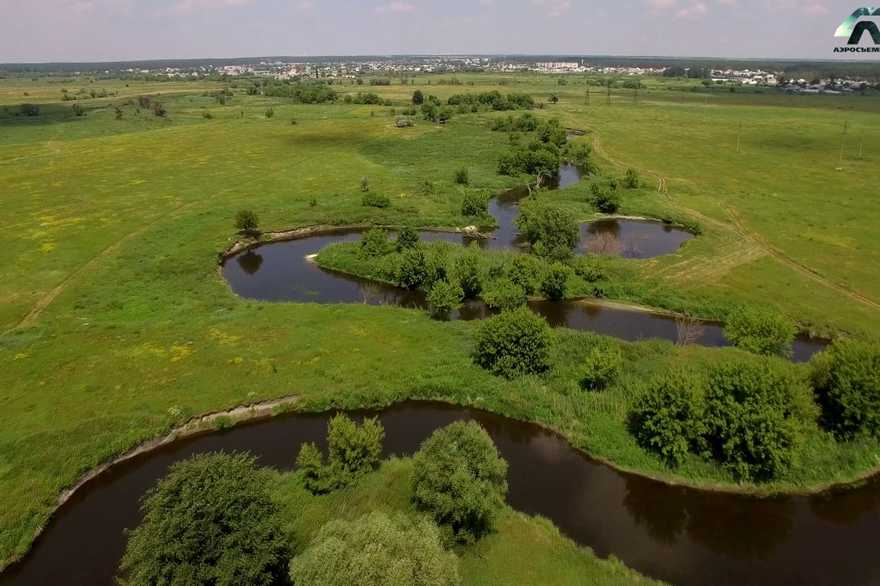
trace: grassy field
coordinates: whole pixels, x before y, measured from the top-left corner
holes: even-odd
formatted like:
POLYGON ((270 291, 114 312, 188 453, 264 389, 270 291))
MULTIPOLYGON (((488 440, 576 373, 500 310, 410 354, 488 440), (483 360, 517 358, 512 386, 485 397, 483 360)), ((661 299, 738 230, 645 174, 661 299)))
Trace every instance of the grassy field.
MULTIPOLYGON (((559 585, 594 584, 653 584, 658 583, 640 576, 614 559, 606 560, 597 559, 590 550, 582 548, 560 534, 554 526, 545 520, 518 513, 508 508, 500 513, 495 532, 481 539, 476 544, 458 549, 460 575, 464 585, 531 584, 541 583, 559 585)), ((285 527, 291 543, 296 544, 295 555, 307 546, 321 526, 333 519, 353 520, 372 511, 415 514, 410 498, 412 460, 393 459, 383 463, 379 470, 363 478, 353 487, 316 497, 307 492, 292 474, 280 475, 273 493, 282 507, 282 515, 289 521, 285 527)))
MULTIPOLYGON (((293 105, 278 99, 239 95, 222 107, 198 85, 115 83, 121 97, 82 101, 88 115, 76 118, 55 84, 0 80, 0 95, 10 111, 0 108, 0 191, 3 197, 0 238, 7 259, 0 268, 0 385, 4 424, 0 430, 0 566, 24 552, 54 507, 58 493, 88 469, 198 413, 291 394, 300 395, 308 407, 381 405, 407 397, 432 397, 479 405, 558 428, 582 448, 626 468, 670 478, 662 462, 638 449, 621 425, 629 398, 624 390, 589 396, 572 387, 568 371, 578 355, 557 351, 558 375, 510 382, 496 379, 470 363, 472 323, 437 323, 421 313, 386 307, 271 304, 243 300, 232 294, 217 272, 217 254, 233 240, 232 217, 241 207, 256 210, 265 229, 367 221, 419 225, 464 226, 452 173, 465 165, 476 188, 501 189, 512 181, 495 175, 496 159, 507 147, 505 134, 486 131, 483 115, 456 116, 449 125, 396 129, 387 107, 346 105, 293 105), (162 91, 167 120, 125 104, 121 121, 112 108, 131 96, 162 91), (362 207, 358 181, 364 176, 393 202, 386 211, 362 207), (39 118, 16 117, 16 104, 26 101, 44 104, 39 118), (431 194, 420 189, 424 180, 434 184, 431 194)), ((880 221, 880 205, 874 196, 880 152, 880 98, 702 93, 658 82, 634 100, 630 91, 616 90, 609 105, 598 87, 586 106, 583 86, 558 86, 554 78, 467 76, 460 87, 420 78, 416 87, 441 96, 487 89, 561 95, 561 102, 542 111, 588 132, 605 172, 636 166, 652 185, 625 198, 623 212, 697 220, 704 233, 673 256, 632 263, 633 282, 620 297, 718 314, 737 302, 769 303, 815 331, 871 336, 880 324, 880 244, 873 231, 880 221)), ((878 464, 876 445, 841 447, 818 435, 779 487, 801 487, 847 477, 878 464)), ((726 351, 648 343, 625 346, 632 368, 627 385, 671 364, 715 360, 726 351)), ((700 484, 731 484, 730 476, 695 459, 672 477, 700 484)), ((558 192, 559 201, 585 212, 585 185, 558 192)), ((402 105, 413 86, 343 88, 379 92, 402 105)))

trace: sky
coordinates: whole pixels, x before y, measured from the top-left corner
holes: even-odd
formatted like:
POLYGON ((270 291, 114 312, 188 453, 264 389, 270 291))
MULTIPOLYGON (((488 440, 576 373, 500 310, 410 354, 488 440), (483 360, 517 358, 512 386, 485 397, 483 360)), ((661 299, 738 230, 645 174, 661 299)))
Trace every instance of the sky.
POLYGON ((204 58, 278 56, 426 54, 552 54, 740 57, 771 58, 833 58, 832 48, 845 42, 832 36, 837 27, 863 0, 0 0, 0 62, 103 61, 170 58, 204 58))

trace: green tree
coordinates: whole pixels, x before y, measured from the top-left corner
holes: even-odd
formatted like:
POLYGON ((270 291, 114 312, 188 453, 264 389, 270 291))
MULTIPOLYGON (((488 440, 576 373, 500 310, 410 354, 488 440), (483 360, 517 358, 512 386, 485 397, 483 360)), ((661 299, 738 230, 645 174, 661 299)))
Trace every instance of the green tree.
POLYGON ((791 366, 756 358, 734 361, 714 366, 709 373, 705 410, 706 442, 715 459, 732 470, 741 479, 762 481, 772 479, 788 467, 802 439, 802 432, 806 425, 815 424, 817 410, 807 386, 792 370, 791 366))
POLYGON ((390 516, 380 512, 373 512, 353 521, 335 520, 323 526, 306 550, 290 562, 290 578, 296 586, 453 586, 459 585, 458 561, 454 553, 444 550, 438 527, 426 518, 411 519, 400 513, 390 516))
POLYGON ((475 245, 471 245, 465 252, 454 259, 449 275, 451 282, 457 283, 462 290, 465 298, 475 298, 482 292, 482 280, 480 268, 480 255, 479 250, 475 245))
POLYGON ((702 384, 692 373, 680 370, 667 372, 651 380, 645 392, 635 403, 629 414, 629 429, 641 447, 657 454, 670 466, 675 467, 681 464, 690 450, 702 440, 703 424, 702 384))
POLYGON ((620 195, 610 184, 603 185, 595 182, 590 185, 593 206, 599 212, 609 214, 614 214, 619 210, 621 203, 620 195))
POLYGON ((473 217, 485 215, 487 212, 487 201, 486 197, 482 192, 474 191, 467 191, 464 195, 461 210, 462 215, 473 217))
POLYGON ((513 282, 510 278, 501 278, 492 280, 482 293, 482 297, 488 306, 493 309, 506 310, 518 308, 526 303, 527 299, 527 295, 521 286, 513 282))
POLYGON ((437 280, 431 287, 427 295, 427 299, 432 316, 439 318, 447 318, 451 312, 460 305, 463 297, 463 292, 459 286, 446 280, 437 280))
POLYGON ((379 228, 372 228, 366 232, 360 242, 360 256, 367 258, 372 258, 386 255, 392 251, 393 247, 389 240, 387 232, 383 229, 379 228))
POLYGON ((456 184, 463 185, 469 185, 469 176, 467 168, 461 168, 456 171, 454 179, 456 184))
POLYGON ((278 511, 269 492, 270 480, 249 455, 216 453, 196 456, 173 465, 168 474, 147 494, 142 506, 144 520, 129 536, 126 551, 120 566, 120 584, 132 586, 151 586, 157 584, 211 584, 216 586, 261 585, 269 586, 283 581, 288 555, 286 539, 278 521, 278 511))
POLYGON ((619 349, 616 345, 603 345, 597 344, 592 347, 583 361, 579 369, 579 378, 580 386, 586 390, 602 390, 614 381, 619 375, 623 365, 623 358, 619 349))
POLYGON ((436 522, 447 530, 456 541, 469 543, 492 531, 498 510, 503 506, 507 490, 506 474, 508 465, 500 456, 490 437, 478 423, 458 421, 436 431, 424 442, 414 458, 413 491, 413 500, 417 507, 432 514, 436 522))
POLYGON ((637 189, 640 185, 640 180, 638 172, 633 168, 627 168, 623 180, 623 184, 625 188, 630 189, 637 189))
POLYGON ((270 107, 265 111, 265 118, 270 119, 274 117, 274 108, 270 107))
POLYGON ((545 275, 541 285, 541 293, 550 300, 557 301, 564 299, 566 295, 568 278, 571 270, 566 266, 557 262, 550 266, 545 275))
POLYGON ((552 332, 545 320, 525 307, 503 312, 482 322, 477 330, 475 360, 477 364, 495 374, 510 378, 521 375, 541 373, 549 369, 549 352, 552 341, 552 332))
POLYGON ((420 238, 419 233, 413 228, 408 226, 401 229, 398 234, 396 242, 396 247, 399 252, 419 246, 420 238))
POLYGON ((414 90, 412 97, 412 104, 416 106, 421 106, 424 102, 424 93, 420 90, 414 90))
POLYGON ((574 216, 565 210, 531 198, 520 205, 520 214, 516 220, 516 224, 522 236, 541 254, 558 258, 568 254, 580 243, 580 228, 574 216))
POLYGON ((362 198, 362 204, 364 207, 387 208, 391 206, 390 198, 386 195, 368 191, 363 193, 362 198))
POLYGON ((508 275, 511 281, 522 289, 525 295, 532 295, 536 290, 536 285, 540 277, 541 269, 540 261, 529 255, 521 254, 515 256, 508 271, 508 275))
POLYGON ((248 210, 240 210, 237 214, 235 220, 235 226, 238 231, 245 234, 254 234, 258 232, 258 218, 255 212, 248 210))
POLYGON ((766 309, 754 307, 742 307, 730 315, 724 329, 725 338, 734 345, 740 348, 757 354, 768 355, 788 356, 797 331, 796 325, 790 320, 782 315, 766 309))
POLYGON ((880 439, 880 348, 875 344, 852 340, 838 340, 811 360, 811 378, 816 397, 822 409, 821 424, 841 439, 849 439, 864 433, 880 439))
POLYGON ((422 286, 428 277, 428 270, 424 253, 419 247, 405 249, 401 256, 400 262, 396 268, 396 279, 400 286, 410 289, 416 289, 422 286))
POLYGON ((373 470, 379 464, 384 436, 384 428, 376 418, 365 418, 360 425, 344 414, 338 414, 331 419, 328 425, 328 457, 325 463, 319 449, 312 443, 303 443, 297 458, 297 470, 301 472, 305 487, 315 494, 321 494, 350 485, 363 475, 373 470))

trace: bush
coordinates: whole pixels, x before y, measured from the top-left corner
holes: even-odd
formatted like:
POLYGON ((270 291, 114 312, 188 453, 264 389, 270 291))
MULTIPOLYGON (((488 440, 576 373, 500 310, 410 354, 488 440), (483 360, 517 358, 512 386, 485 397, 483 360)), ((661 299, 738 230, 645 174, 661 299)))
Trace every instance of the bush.
POLYGON ((399 231, 396 242, 396 247, 399 252, 412 248, 417 247, 420 241, 419 233, 413 227, 404 227, 399 231))
POLYGON ((420 90, 415 90, 412 96, 412 101, 411 99, 413 105, 420 105, 424 103, 424 93, 420 90))
POLYGON ((34 104, 28 103, 22 103, 19 108, 21 114, 25 116, 31 117, 35 117, 40 115, 40 106, 34 104))
POLYGON ((532 295, 536 290, 536 286, 541 270, 541 265, 537 260, 530 256, 521 254, 514 257, 508 272, 509 277, 511 281, 522 289, 525 295, 532 295))
POLYGON ((628 189, 635 189, 640 187, 640 180, 638 172, 632 168, 627 168, 622 182, 624 187, 628 189))
POLYGON ((461 211, 462 215, 467 216, 481 216, 487 214, 487 199, 483 193, 475 191, 469 191, 464 194, 461 211))
POLYGON ((427 295, 427 299, 432 316, 439 318, 445 318, 455 309, 460 305, 463 297, 463 293, 460 287, 445 280, 437 280, 431 287, 427 295))
POLYGON ((597 345, 592 347, 579 368, 579 382, 582 389, 589 390, 603 390, 617 378, 623 366, 623 358, 619 349, 615 346, 603 346, 597 345))
POLYGON ((373 512, 353 521, 333 520, 321 528, 307 549, 290 562, 290 579, 297 586, 455 586, 461 583, 458 573, 458 561, 454 553, 444 550, 440 532, 435 524, 426 518, 410 519, 400 513, 390 516, 380 512, 373 512))
POLYGON ((376 418, 365 418, 360 426, 344 414, 338 414, 331 419, 328 425, 328 462, 324 463, 322 454, 314 443, 306 443, 302 445, 296 461, 297 469, 302 475, 305 488, 314 494, 323 494, 350 485, 363 475, 373 470, 379 463, 384 435, 384 429, 376 418))
POLYGON ((386 255, 392 251, 392 246, 389 241, 387 232, 383 229, 379 228, 372 228, 366 232, 360 242, 360 256, 368 258, 377 257, 386 255))
POLYGON ((811 379, 818 403, 822 408, 822 425, 841 439, 850 439, 863 432, 880 440, 880 349, 876 345, 850 340, 839 340, 811 361, 811 379))
POLYGON ((530 199, 520 204, 520 214, 516 220, 516 224, 522 236, 534 247, 540 244, 536 251, 552 255, 557 258, 563 253, 569 254, 580 241, 580 228, 574 216, 570 213, 560 208, 554 207, 537 200, 530 199))
POLYGON ((274 114, 274 109, 270 106, 265 112, 265 116, 268 120, 269 119, 273 118, 274 114))
POLYGON ((734 312, 729 318, 724 328, 725 338, 734 345, 740 348, 757 354, 768 355, 788 356, 791 352, 791 346, 797 331, 795 324, 783 315, 764 309, 745 307, 734 312))
POLYGON ((455 174, 454 179, 455 183, 461 185, 469 185, 469 176, 467 168, 462 168, 457 170, 455 174))
POLYGON ((595 209, 601 213, 612 214, 616 213, 619 209, 621 204, 619 193, 615 189, 608 185, 604 186, 594 182, 591 186, 592 203, 595 209))
POLYGON ((526 294, 522 287, 506 277, 489 282, 491 283, 482 293, 482 298, 490 308, 504 310, 515 309, 525 304, 527 300, 526 294))
POLYGON ((504 312, 483 322, 477 330, 475 360, 477 364, 495 374, 510 378, 520 375, 542 373, 549 368, 549 351, 552 340, 552 333, 546 321, 523 306, 518 309, 504 312))
POLYGON ((564 299, 566 294, 569 271, 568 267, 560 263, 553 263, 549 268, 541 284, 541 290, 542 294, 551 300, 556 301, 564 299))
POLYGON ((475 422, 464 422, 458 421, 436 431, 424 442, 414 457, 413 492, 413 501, 419 509, 430 512, 437 523, 444 527, 457 542, 469 543, 490 532, 493 528, 497 511, 503 506, 507 488, 506 478, 507 464, 499 455, 494 443, 484 429, 475 422))
POLYGON ((672 371, 655 378, 650 382, 646 391, 636 402, 629 415, 629 428, 638 443, 643 449, 656 453, 670 466, 674 467, 680 465, 690 450, 700 442, 702 433, 702 403, 701 386, 698 381, 692 374, 682 371, 672 371))
POLYGON ((253 234, 258 232, 258 218, 255 212, 248 210, 241 210, 236 214, 235 223, 235 227, 239 232, 247 234, 253 234))
POLYGON ((85 116, 86 112, 84 108, 79 104, 75 102, 72 106, 72 111, 76 117, 80 117, 85 116))
POLYGON ((815 420, 816 408, 806 386, 792 371, 790 366, 753 358, 749 360, 730 362, 713 367, 710 371, 706 395, 705 428, 707 445, 714 458, 727 467, 740 479, 753 480, 769 480, 788 467, 801 440, 801 430, 808 421, 815 420))
POLYGON ((401 260, 396 269, 396 279, 400 286, 410 289, 416 289, 422 286, 425 282, 428 276, 425 256, 422 250, 418 247, 406 249, 402 254, 401 260))
POLYGON ((482 292, 482 280, 480 272, 480 254, 478 249, 473 244, 465 253, 460 255, 454 259, 450 274, 450 278, 453 283, 457 283, 462 290, 465 298, 475 298, 482 292))
POLYGON ((369 181, 367 177, 362 177, 360 183, 360 188, 361 192, 368 192, 370 189, 369 185, 369 181))
POLYGON ((154 116, 159 117, 166 117, 167 111, 163 104, 159 102, 153 102, 152 108, 153 110, 154 116))
POLYGON ((385 208, 390 207, 391 203, 389 197, 383 194, 379 194, 367 191, 362 195, 362 205, 366 207, 385 208))
POLYGON ((255 464, 254 458, 248 455, 216 453, 195 456, 188 460, 174 464, 167 475, 148 493, 142 504, 143 521, 129 536, 126 551, 120 566, 121 584, 139 585, 154 584, 212 584, 218 586, 236 586, 240 584, 269 585, 283 582, 288 555, 286 539, 278 521, 278 510, 269 493, 270 480, 255 464))

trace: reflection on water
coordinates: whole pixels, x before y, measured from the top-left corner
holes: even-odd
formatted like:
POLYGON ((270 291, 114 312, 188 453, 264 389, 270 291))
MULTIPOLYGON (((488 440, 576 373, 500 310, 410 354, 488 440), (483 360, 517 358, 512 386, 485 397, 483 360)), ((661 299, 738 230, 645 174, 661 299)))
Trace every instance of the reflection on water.
MULTIPOLYGON (((386 432, 384 454, 411 455, 432 431, 455 420, 477 420, 487 429, 508 464, 509 502, 515 509, 549 518, 568 536, 604 557, 613 554, 638 571, 676 584, 713 585, 857 585, 876 584, 880 574, 880 558, 876 554, 876 537, 880 529, 880 482, 874 481, 853 490, 821 496, 760 499, 690 490, 615 471, 580 454, 559 437, 541 428, 480 411, 427 402, 406 402, 379 413, 386 432)), ((140 523, 139 499, 173 463, 197 453, 221 450, 246 450, 257 456, 261 465, 290 470, 301 443, 311 441, 324 448, 329 414, 288 415, 184 441, 114 467, 91 482, 59 511, 25 559, 0 576, 1 585, 85 584, 110 586, 125 544, 124 530, 140 523)))
POLYGON ((641 259, 657 257, 675 252, 687 241, 695 237, 691 232, 659 222, 640 220, 604 219, 582 225, 581 232, 582 250, 588 253, 606 255, 613 255, 641 259))

